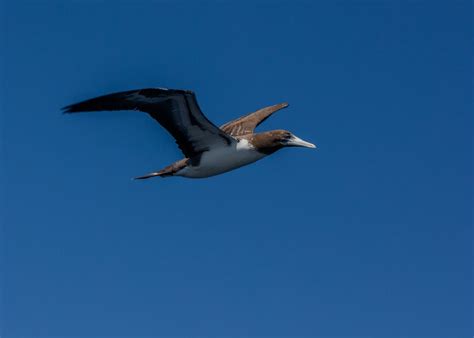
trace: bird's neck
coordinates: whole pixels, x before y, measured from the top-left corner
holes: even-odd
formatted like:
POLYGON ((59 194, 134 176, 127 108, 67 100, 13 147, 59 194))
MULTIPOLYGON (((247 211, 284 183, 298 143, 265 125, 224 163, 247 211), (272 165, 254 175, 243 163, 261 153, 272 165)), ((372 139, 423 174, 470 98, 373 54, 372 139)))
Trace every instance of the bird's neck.
POLYGON ((279 150, 283 147, 278 141, 277 137, 270 130, 269 132, 265 132, 254 134, 251 136, 249 140, 255 148, 258 151, 266 155, 270 155, 279 150))

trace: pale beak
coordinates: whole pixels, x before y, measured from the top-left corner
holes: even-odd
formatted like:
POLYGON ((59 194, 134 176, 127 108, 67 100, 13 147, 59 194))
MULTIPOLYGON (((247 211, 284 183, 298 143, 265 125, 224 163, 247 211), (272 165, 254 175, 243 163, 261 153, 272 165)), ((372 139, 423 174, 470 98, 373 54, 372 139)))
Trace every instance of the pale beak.
POLYGON ((313 144, 305 141, 293 135, 290 139, 287 144, 287 146, 295 146, 311 148, 316 148, 316 145, 313 144))

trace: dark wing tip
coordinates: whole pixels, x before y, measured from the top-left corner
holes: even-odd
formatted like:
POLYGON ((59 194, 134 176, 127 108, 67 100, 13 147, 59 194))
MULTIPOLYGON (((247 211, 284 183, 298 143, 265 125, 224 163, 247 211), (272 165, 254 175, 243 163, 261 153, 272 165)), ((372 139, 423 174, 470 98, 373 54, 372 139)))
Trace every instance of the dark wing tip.
POLYGON ((87 111, 87 107, 83 107, 82 103, 77 103, 79 104, 72 104, 61 108, 62 113, 65 114, 69 114, 74 113, 83 112, 87 111))
POLYGON ((73 106, 75 105, 67 105, 69 106, 62 107, 61 110, 62 114, 69 114, 74 112, 74 108, 73 106))
POLYGON ((147 88, 114 93, 101 96, 77 103, 66 106, 61 109, 64 114, 93 111, 116 110, 130 110, 137 109, 136 105, 133 101, 127 102, 126 96, 135 93, 146 98, 165 97, 171 95, 194 95, 194 92, 190 90, 172 89, 156 87, 157 88, 147 88))

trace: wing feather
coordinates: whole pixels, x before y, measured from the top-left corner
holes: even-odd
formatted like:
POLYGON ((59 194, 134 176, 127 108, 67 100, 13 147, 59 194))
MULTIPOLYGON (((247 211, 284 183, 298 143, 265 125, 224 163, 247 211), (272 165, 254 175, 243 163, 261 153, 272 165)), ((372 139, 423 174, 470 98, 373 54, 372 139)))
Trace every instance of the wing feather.
POLYGON ((244 116, 229 122, 221 126, 220 129, 226 133, 232 136, 240 136, 249 134, 253 133, 255 128, 264 121, 275 112, 288 106, 288 103, 284 102, 286 103, 282 103, 266 107, 244 116))
POLYGON ((105 95, 64 107, 64 113, 73 113, 97 111, 138 110, 147 113, 164 127, 175 139, 179 147, 187 158, 192 158, 213 147, 225 146, 237 142, 234 138, 216 126, 204 116, 198 105, 194 92, 187 90, 181 90, 158 88, 150 88, 146 89, 133 90, 105 95))

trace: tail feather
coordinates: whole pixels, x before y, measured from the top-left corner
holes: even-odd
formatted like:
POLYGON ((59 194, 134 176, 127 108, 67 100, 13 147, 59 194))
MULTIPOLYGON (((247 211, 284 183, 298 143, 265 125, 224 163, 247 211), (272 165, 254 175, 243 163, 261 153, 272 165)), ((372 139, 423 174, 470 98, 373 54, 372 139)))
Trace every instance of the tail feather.
POLYGON ((159 171, 150 173, 142 176, 136 177, 133 179, 137 180, 141 180, 156 177, 163 177, 161 178, 173 176, 179 171, 185 167, 187 166, 189 160, 186 158, 183 159, 178 161, 166 167, 159 171))
POLYGON ((164 177, 168 176, 163 174, 165 173, 159 172, 154 172, 141 176, 135 177, 132 179, 137 180, 142 180, 146 179, 161 176, 159 177, 164 177))

